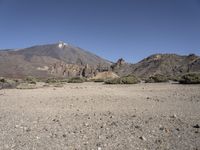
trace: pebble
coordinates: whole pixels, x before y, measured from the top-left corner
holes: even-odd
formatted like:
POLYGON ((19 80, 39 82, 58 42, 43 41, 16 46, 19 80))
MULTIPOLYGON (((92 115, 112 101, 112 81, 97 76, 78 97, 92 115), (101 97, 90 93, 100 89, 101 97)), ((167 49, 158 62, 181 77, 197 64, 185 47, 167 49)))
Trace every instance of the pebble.
POLYGON ((170 118, 177 118, 177 115, 176 114, 172 114, 174 115, 170 116, 170 118))
POLYGON ((200 126, 197 124, 192 127, 194 128, 200 128, 200 126))
POLYGON ((143 136, 138 137, 142 140, 146 141, 146 138, 143 136))

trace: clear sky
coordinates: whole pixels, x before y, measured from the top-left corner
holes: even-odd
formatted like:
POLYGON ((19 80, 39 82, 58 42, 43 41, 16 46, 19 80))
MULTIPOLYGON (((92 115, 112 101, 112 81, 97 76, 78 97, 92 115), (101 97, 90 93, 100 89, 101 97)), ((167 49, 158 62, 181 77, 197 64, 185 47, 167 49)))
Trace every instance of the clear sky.
POLYGON ((107 59, 114 61, 121 57, 130 62, 137 62, 143 58, 155 53, 172 53, 185 54, 194 53, 200 55, 200 0, 0 0, 0 48, 22 48, 40 44, 55 43, 60 40, 67 42, 92 52, 107 59))

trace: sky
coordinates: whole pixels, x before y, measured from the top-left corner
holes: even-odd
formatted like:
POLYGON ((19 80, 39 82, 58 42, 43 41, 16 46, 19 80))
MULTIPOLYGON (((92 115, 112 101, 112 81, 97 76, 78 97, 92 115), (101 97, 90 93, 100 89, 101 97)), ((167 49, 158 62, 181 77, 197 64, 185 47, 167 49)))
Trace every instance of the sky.
POLYGON ((82 48, 114 62, 119 58, 123 58, 128 62, 137 62, 144 58, 156 53, 175 53, 183 55, 187 55, 193 53, 200 55, 200 0, 0 0, 0 49, 15 48, 23 48, 38 45, 54 43, 59 41, 63 41, 82 48))

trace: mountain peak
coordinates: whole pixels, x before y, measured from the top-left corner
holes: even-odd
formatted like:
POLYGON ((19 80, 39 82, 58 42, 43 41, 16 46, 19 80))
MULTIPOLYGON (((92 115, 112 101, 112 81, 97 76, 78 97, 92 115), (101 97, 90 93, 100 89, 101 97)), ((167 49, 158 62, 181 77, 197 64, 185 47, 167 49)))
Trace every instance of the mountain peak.
POLYGON ((68 44, 62 41, 59 41, 58 43, 58 47, 61 48, 63 48, 68 45, 68 44))

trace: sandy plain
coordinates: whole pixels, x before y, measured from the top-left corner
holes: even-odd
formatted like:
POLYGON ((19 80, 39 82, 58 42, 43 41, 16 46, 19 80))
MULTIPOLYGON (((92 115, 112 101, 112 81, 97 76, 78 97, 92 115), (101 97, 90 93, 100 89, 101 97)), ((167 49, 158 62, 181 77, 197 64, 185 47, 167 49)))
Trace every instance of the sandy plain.
POLYGON ((149 84, 144 83, 133 85, 105 85, 101 83, 89 83, 71 84, 67 83, 62 87, 44 87, 36 89, 12 89, 0 90, 0 150, 93 150, 150 150, 155 149, 162 150, 166 149, 175 150, 196 150, 200 149, 200 85, 184 85, 167 83, 149 84))

